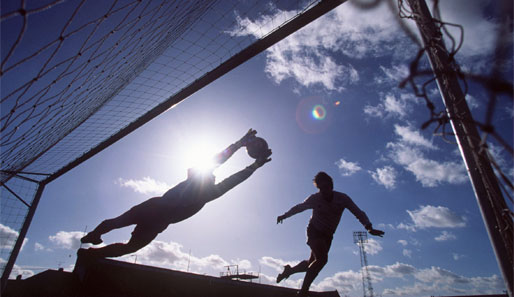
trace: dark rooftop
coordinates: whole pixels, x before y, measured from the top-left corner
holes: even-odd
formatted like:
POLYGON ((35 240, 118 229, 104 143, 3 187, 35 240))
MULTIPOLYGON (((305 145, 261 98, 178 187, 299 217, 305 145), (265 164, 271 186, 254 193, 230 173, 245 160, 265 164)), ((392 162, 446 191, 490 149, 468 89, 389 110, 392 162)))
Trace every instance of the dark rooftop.
MULTIPOLYGON (((79 257, 75 266, 75 270, 71 272, 48 270, 23 280, 9 280, 3 296, 127 296, 135 296, 202 297, 229 297, 233 296, 242 297, 295 297, 297 289, 286 288, 252 282, 226 279, 217 277, 196 274, 124 262, 108 259, 99 259, 87 260, 79 257)), ((313 292, 310 296, 329 297, 340 297, 337 291, 329 292, 313 292)))

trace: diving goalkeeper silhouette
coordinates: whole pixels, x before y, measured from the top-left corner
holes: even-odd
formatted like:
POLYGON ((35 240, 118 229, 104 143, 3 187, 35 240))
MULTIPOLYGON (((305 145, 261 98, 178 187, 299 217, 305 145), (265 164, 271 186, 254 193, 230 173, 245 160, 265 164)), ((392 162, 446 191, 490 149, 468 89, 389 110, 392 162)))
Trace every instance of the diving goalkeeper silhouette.
MULTIPOLYGON (((99 248, 80 249, 77 253, 97 257, 116 257, 135 252, 147 245, 160 233, 170 225, 184 220, 192 216, 202 209, 205 204, 218 198, 228 191, 248 178, 257 169, 271 160, 271 150, 267 149, 264 154, 251 165, 216 184, 212 170, 206 174, 192 168, 188 170, 187 179, 170 189, 161 197, 151 198, 132 208, 118 217, 106 220, 101 223, 92 231, 80 239, 82 243, 91 243, 95 245, 102 243, 101 235, 113 230, 135 224, 130 240, 126 243, 115 243, 99 248)), ((240 148, 244 146, 255 137, 256 131, 251 129, 241 139, 214 157, 217 167, 227 160, 240 148)))
POLYGON ((289 217, 309 209, 313 210, 307 229, 307 243, 311 250, 310 260, 305 260, 293 267, 286 265, 283 272, 278 275, 276 281, 279 282, 293 274, 300 272, 306 272, 301 289, 296 296, 307 296, 311 284, 328 260, 328 255, 334 233, 336 230, 344 210, 349 209, 372 236, 383 236, 384 232, 373 228, 366 214, 356 206, 350 197, 343 193, 339 192, 333 190, 333 181, 331 177, 324 172, 319 172, 314 179, 314 183, 320 192, 311 195, 302 203, 298 204, 282 215, 277 217, 277 224, 289 217))

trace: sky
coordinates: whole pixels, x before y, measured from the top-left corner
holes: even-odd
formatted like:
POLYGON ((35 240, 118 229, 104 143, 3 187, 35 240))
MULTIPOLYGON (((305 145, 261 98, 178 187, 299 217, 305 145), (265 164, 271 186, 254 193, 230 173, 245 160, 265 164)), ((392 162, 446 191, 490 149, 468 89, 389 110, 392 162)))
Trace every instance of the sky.
MULTIPOLYGON (((411 88, 399 88, 399 83, 409 75, 409 65, 417 53, 417 47, 400 28, 389 8, 383 3, 373 9, 363 10, 350 3, 345 3, 209 85, 166 112, 51 183, 46 187, 13 272, 27 277, 48 269, 73 269, 80 238, 103 220, 114 217, 151 197, 158 196, 185 178, 187 169, 203 158, 222 150, 253 128, 266 140, 273 152, 272 159, 247 180, 218 199, 207 204, 199 213, 184 221, 170 226, 145 248, 119 260, 216 276, 230 265, 238 265, 240 270, 259 274, 261 283, 272 284, 285 264, 294 264, 309 257, 305 231, 311 212, 306 210, 276 225, 276 217, 317 191, 311 181, 318 171, 324 171, 333 177, 336 190, 347 194, 368 215, 374 227, 386 231, 383 238, 369 236, 365 247, 374 291, 377 296, 424 296, 503 293, 505 287, 459 150, 451 136, 434 135, 435 124, 421 130, 421 125, 430 118, 424 100, 415 96, 411 88)), ((488 74, 494 49, 498 1, 455 0, 440 2, 443 20, 464 26, 464 42, 456 57, 462 69, 471 73, 488 74)), ((352 232, 365 230, 350 212, 345 211, 334 237, 327 264, 312 285, 312 290, 337 290, 341 296, 362 296, 362 284, 359 248, 353 241, 352 232)), ((500 97, 492 123, 512 146, 513 124, 512 97, 500 97)), ((471 82, 466 100, 476 120, 483 121, 488 102, 487 90, 471 82)), ((254 162, 243 148, 215 172, 217 182, 254 162)), ((263 15, 250 19, 234 15, 239 25, 226 33, 244 37, 275 15, 263 15)), ((512 181, 513 175, 512 157, 499 145, 491 141, 492 153, 512 181)), ((129 240, 132 226, 102 236, 105 244, 129 240)), ((428 91, 437 111, 444 110, 436 85, 430 83, 428 91)), ((304 274, 296 274, 279 284, 299 289, 304 274)), ((512 59, 504 67, 507 79, 512 80, 512 59)), ((0 232, 11 232, 7 226, 1 225, 0 232)), ((276 15, 287 13, 276 8, 276 15)))

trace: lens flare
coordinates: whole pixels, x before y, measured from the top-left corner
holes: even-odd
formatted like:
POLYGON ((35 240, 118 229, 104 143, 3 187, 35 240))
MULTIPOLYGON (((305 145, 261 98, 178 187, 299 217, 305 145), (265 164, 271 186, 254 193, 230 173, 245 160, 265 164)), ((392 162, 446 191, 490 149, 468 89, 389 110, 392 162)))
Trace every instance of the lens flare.
POLYGON ((303 98, 298 104, 296 110, 296 120, 298 125, 305 133, 312 134, 316 134, 323 133, 326 129, 330 127, 333 121, 333 116, 331 110, 332 106, 329 102, 328 105, 324 98, 316 96, 303 98))
POLYGON ((321 105, 315 105, 312 111, 312 115, 315 119, 319 120, 323 120, 326 116, 326 112, 325 108, 321 105))

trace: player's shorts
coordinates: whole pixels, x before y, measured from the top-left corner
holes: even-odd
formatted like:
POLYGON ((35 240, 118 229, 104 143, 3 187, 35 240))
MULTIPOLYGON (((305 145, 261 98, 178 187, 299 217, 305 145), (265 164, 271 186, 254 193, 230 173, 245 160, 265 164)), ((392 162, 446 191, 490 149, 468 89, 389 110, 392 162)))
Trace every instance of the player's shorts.
POLYGON ((319 240, 323 240, 326 244, 328 249, 330 248, 333 237, 332 235, 326 235, 328 234, 322 232, 309 224, 307 228, 307 243, 309 246, 315 241, 319 240))
POLYGON ((167 229, 168 225, 169 224, 163 223, 161 224, 137 224, 131 234, 132 234, 131 240, 134 241, 149 242, 153 240, 160 233, 167 229))
POLYGON ((121 218, 128 223, 136 225, 132 233, 132 238, 136 240, 140 239, 142 240, 146 240, 150 238, 154 238, 168 227, 169 223, 166 216, 166 208, 162 207, 161 198, 152 198, 140 204, 133 207, 119 218, 121 218))

